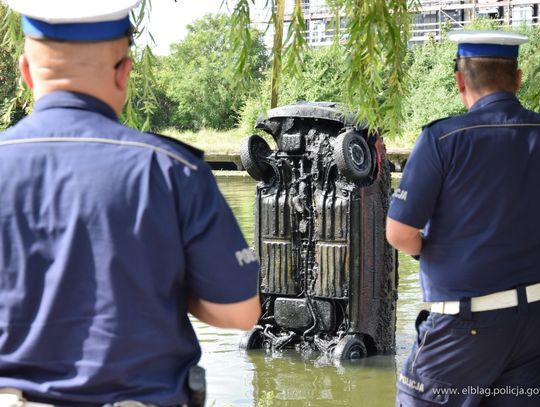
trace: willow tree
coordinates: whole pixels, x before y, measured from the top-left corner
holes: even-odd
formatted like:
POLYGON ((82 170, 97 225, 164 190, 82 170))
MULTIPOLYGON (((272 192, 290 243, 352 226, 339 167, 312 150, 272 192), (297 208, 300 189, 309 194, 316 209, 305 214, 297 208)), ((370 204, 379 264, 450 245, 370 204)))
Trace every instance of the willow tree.
MULTIPOLYGON (((336 28, 334 46, 343 47, 347 56, 345 60, 342 80, 346 91, 343 102, 348 106, 358 110, 360 119, 365 120, 371 129, 383 126, 390 134, 397 134, 403 115, 402 102, 406 93, 404 63, 411 21, 411 10, 418 8, 418 1, 394 0, 326 0, 327 4, 335 17, 334 21, 336 28), (346 26, 340 38, 340 20, 345 20, 346 26)), ((277 105, 282 68, 292 72, 299 71, 302 64, 302 55, 307 46, 305 22, 302 12, 301 0, 295 0, 287 35, 283 36, 284 0, 267 0, 266 6, 272 10, 269 24, 275 27, 273 50, 272 88, 272 106, 277 105)), ((250 11, 254 6, 254 0, 229 0, 234 3, 233 16, 235 24, 231 39, 233 46, 237 76, 241 78, 243 68, 250 45, 249 28, 251 21, 250 11)))
MULTIPOLYGON (((336 35, 339 36, 340 18, 347 22, 342 39, 336 38, 335 44, 344 48, 347 56, 344 62, 344 74, 342 79, 346 90, 345 104, 358 110, 371 128, 383 127, 391 133, 398 131, 402 116, 402 102, 406 87, 403 62, 405 58, 410 24, 410 11, 419 0, 369 0, 326 0, 335 17, 336 35)), ((307 46, 304 19, 301 0, 296 0, 287 34, 283 34, 284 6, 286 0, 267 0, 266 7, 270 8, 272 16, 268 24, 275 27, 273 58, 272 104, 277 105, 282 69, 298 73, 302 65, 302 55, 307 46)), ((135 70, 130 87, 125 119, 128 124, 144 129, 149 128, 151 115, 157 107, 153 71, 155 60, 149 44, 134 51, 135 70)), ((253 44, 250 28, 252 22, 251 15, 255 0, 222 0, 231 6, 233 23, 231 33, 231 64, 239 87, 250 82, 246 80, 249 51, 253 44)), ((21 48, 22 36, 18 18, 10 11, 3 9, 3 19, 0 31, 4 45, 12 49, 14 59, 21 48)), ((144 0, 142 5, 131 15, 137 27, 137 36, 153 39, 147 29, 151 8, 151 0, 144 0)), ((3 112, 10 112, 10 103, 28 107, 29 93, 21 90, 10 102, 4 105, 3 112)), ((182 5, 187 7, 188 0, 182 5)))
MULTIPOLYGON (((128 97, 122 120, 131 126, 147 131, 150 127, 150 119, 158 105, 156 100, 154 70, 156 59, 152 52, 153 37, 148 31, 148 24, 152 7, 151 0, 143 0, 140 6, 130 14, 134 25, 134 35, 136 45, 142 38, 146 39, 146 45, 136 47, 131 51, 134 62, 134 71, 130 78, 128 89, 128 97)), ((0 2, 0 48, 2 59, 1 64, 12 67, 16 67, 18 56, 23 52, 23 35, 20 22, 20 16, 0 2)), ((14 80, 17 84, 9 96, 4 97, 0 106, 0 127, 6 127, 14 123, 24 114, 31 110, 32 102, 31 93, 19 76, 14 80)), ((4 87, 6 83, 0 82, 0 85, 4 87)))
POLYGON ((0 84, 1 90, 0 94, 1 98, 0 115, 0 128, 5 128, 14 121, 19 119, 26 114, 30 106, 30 94, 28 89, 24 86, 18 70, 18 56, 22 51, 22 33, 18 17, 13 13, 11 13, 5 5, 0 2, 0 15, 2 31, 0 38, 0 84))

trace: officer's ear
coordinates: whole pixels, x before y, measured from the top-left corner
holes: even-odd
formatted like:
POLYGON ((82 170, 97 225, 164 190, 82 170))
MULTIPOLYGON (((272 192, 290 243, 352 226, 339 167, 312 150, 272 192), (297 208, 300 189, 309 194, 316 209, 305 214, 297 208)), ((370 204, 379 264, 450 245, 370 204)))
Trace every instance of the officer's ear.
POLYGON ((133 60, 129 57, 125 57, 115 68, 115 83, 118 89, 122 91, 126 91, 128 84, 129 76, 133 66, 133 60))
POLYGON ((19 68, 21 72, 24 81, 30 89, 33 89, 33 81, 30 70, 29 63, 29 62, 25 54, 22 54, 19 58, 19 68))
POLYGON ((523 73, 521 69, 519 69, 517 70, 516 81, 516 91, 520 88, 522 80, 522 75, 523 73))
POLYGON ((457 71, 455 74, 456 83, 457 85, 458 91, 461 95, 466 89, 465 80, 462 72, 461 71, 457 71))

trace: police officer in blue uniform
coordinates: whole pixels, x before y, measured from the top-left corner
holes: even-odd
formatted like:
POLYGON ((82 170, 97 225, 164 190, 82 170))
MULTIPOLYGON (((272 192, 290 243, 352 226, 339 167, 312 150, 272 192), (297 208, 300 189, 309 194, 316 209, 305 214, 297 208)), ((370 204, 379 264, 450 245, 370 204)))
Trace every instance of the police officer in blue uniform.
POLYGON ((9 0, 9 5, 22 15, 22 25, 26 36, 24 53, 20 59, 21 74, 36 98, 33 113, 0 135, 0 400, 0 405, 53 406, 176 406, 189 404, 188 374, 200 359, 200 348, 187 312, 214 326, 248 329, 257 321, 260 311, 258 295, 258 265, 200 152, 172 140, 134 130, 120 124, 118 118, 126 98, 128 78, 132 64, 128 51, 131 26, 128 14, 141 0, 100 1, 42 0, 9 0))
POLYGON ((425 126, 410 156, 399 187, 393 197, 387 220, 387 237, 390 243, 403 252, 420 256, 420 274, 424 300, 431 303, 431 312, 422 311, 417 320, 418 336, 411 353, 398 377, 397 406, 539 406, 540 400, 540 222, 538 177, 540 173, 540 115, 522 107, 515 95, 521 80, 521 71, 517 69, 518 46, 527 40, 523 35, 493 31, 481 32, 456 31, 449 34, 450 39, 458 42, 455 76, 460 97, 469 112, 436 121, 425 126))

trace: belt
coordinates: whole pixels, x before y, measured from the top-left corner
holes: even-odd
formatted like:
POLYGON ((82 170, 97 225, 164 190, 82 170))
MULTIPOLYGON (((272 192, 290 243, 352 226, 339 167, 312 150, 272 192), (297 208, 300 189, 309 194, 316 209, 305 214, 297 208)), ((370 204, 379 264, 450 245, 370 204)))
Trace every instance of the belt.
MULTIPOLYGON (((56 407, 52 404, 40 403, 26 400, 20 390, 12 388, 0 388, 0 407, 56 407)), ((136 401, 132 401, 131 400, 105 404, 103 407, 158 407, 153 404, 148 404, 136 401)), ((178 407, 187 407, 187 405, 182 405, 178 407)))
MULTIPOLYGON (((518 306, 518 297, 516 289, 511 289, 490 294, 478 297, 471 297, 471 312, 477 312, 494 310, 514 307, 518 306)), ((442 301, 431 303, 431 312, 452 315, 457 315, 460 311, 460 301, 442 301)), ((540 301, 540 282, 526 287, 527 301, 529 303, 540 301)))
POLYGON ((17 389, 9 388, 2 388, 0 391, 0 407, 54 407, 53 405, 26 401, 23 397, 21 391, 17 389))

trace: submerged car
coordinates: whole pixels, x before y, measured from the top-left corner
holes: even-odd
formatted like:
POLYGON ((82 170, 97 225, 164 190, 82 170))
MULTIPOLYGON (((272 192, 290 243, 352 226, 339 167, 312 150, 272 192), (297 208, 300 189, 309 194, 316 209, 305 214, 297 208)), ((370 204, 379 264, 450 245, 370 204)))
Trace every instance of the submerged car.
POLYGON ((395 311, 397 295, 397 256, 385 238, 385 221, 391 190, 391 176, 383 142, 378 132, 369 132, 365 125, 357 125, 356 114, 347 114, 336 103, 300 103, 270 110, 266 118, 259 118, 255 127, 271 135, 277 145, 274 150, 260 135, 253 135, 243 141, 241 148, 241 161, 246 171, 257 181, 255 203, 254 246, 261 265, 260 276, 260 292, 263 310, 258 325, 243 337, 240 346, 245 349, 273 349, 294 348, 300 351, 321 351, 341 360, 356 359, 372 354, 393 352, 395 344, 395 311))

